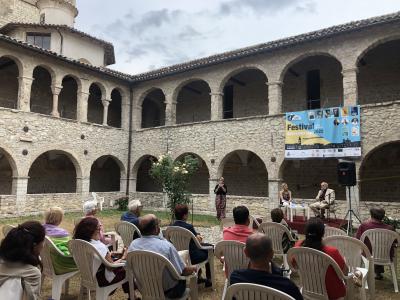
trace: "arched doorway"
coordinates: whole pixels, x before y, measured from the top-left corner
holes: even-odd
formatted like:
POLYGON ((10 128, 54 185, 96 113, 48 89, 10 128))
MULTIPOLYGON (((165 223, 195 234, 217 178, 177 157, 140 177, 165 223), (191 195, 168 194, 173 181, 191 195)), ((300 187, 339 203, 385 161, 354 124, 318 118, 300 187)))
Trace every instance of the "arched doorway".
POLYGON ((34 161, 29 170, 28 177, 29 175, 28 184, 28 194, 64 193, 76 193, 76 185, 77 171, 75 166, 76 162, 73 162, 72 156, 65 152, 56 150, 49 151, 42 154, 34 161))
POLYGON ((19 84, 18 80, 19 74, 19 70, 18 66, 15 61, 7 57, 1 57, 0 60, 0 106, 3 107, 17 109, 18 97, 18 92, 19 84))
POLYGON ((359 104, 368 104, 387 101, 400 100, 400 40, 393 40, 379 45, 373 48, 366 53, 359 59, 358 68, 359 72, 357 77, 359 104))
POLYGON ((136 191, 141 192, 162 192, 162 188, 149 174, 153 161, 158 161, 155 157, 150 155, 146 155, 139 159, 136 163, 134 169, 133 174, 135 174, 135 170, 137 170, 136 177, 137 181, 136 186, 136 191))
POLYGON ((121 121, 122 101, 122 96, 118 89, 113 89, 112 93, 111 94, 111 100, 110 104, 108 108, 108 119, 107 124, 112 127, 121 128, 121 121))
POLYGON ((49 71, 43 67, 39 66, 34 69, 33 74, 34 81, 32 82, 30 104, 30 111, 43 114, 51 115, 53 103, 53 95, 51 86, 52 84, 52 77, 49 71))
POLYGON ((266 84, 268 79, 263 71, 256 69, 248 69, 236 72, 227 79, 223 89, 223 119, 246 117, 260 115, 267 115, 269 110, 268 105, 268 87, 266 84))
POLYGON ((340 62, 332 56, 322 55, 316 55, 304 58, 300 60, 296 60, 287 66, 283 75, 282 104, 282 108, 284 112, 323 108, 328 107, 340 106, 343 101, 343 92, 342 67, 340 62))
POLYGON ((143 101, 142 106, 142 121, 141 128, 147 128, 156 127, 165 125, 165 96, 161 89, 154 89, 146 95, 143 101))
POLYGON ((107 192, 120 191, 121 167, 119 161, 112 156, 106 155, 99 158, 93 163, 91 167, 90 178, 90 185, 89 192, 107 192))
POLYGON ((17 175, 13 172, 12 164, 11 166, 9 154, 0 148, 0 195, 10 195, 14 192, 12 190, 12 185, 13 177, 17 175))
POLYGON ((268 197, 268 173, 264 163, 256 154, 250 151, 242 150, 237 150, 229 154, 222 160, 219 173, 225 178, 225 182, 227 185, 229 195, 245 196, 268 197))
POLYGON ((70 119, 77 120, 77 102, 78 84, 76 80, 71 76, 67 76, 63 78, 62 85, 63 87, 59 95, 58 102, 58 110, 60 114, 60 117, 70 119))
POLYGON ((399 193, 400 195, 400 141, 397 141, 386 144, 375 149, 364 159, 360 171, 360 200, 363 201, 392 202, 400 202, 399 193))
POLYGON ((183 162, 185 157, 188 156, 192 156, 193 158, 197 158, 198 162, 198 168, 197 170, 190 179, 190 181, 187 189, 189 193, 194 194, 209 194, 209 171, 207 166, 204 160, 199 156, 193 153, 185 153, 181 155, 175 160, 183 162))
POLYGON ((337 179, 337 168, 338 160, 335 158, 326 158, 322 159, 291 160, 285 160, 282 165, 280 171, 280 178, 287 183, 294 199, 314 199, 320 189, 320 184, 323 180, 328 183, 331 189, 335 190, 336 199, 342 200, 346 200, 345 187, 339 185, 337 179))
POLYGON ((196 80, 190 82, 186 84, 180 89, 177 98, 176 124, 197 122, 201 121, 210 120, 211 116, 211 97, 210 93, 211 91, 208 83, 202 80, 196 80))
POLYGON ((88 122, 92 123, 101 124, 103 123, 103 113, 104 111, 102 102, 103 98, 103 94, 102 90, 98 84, 92 83, 89 89, 88 108, 88 122))

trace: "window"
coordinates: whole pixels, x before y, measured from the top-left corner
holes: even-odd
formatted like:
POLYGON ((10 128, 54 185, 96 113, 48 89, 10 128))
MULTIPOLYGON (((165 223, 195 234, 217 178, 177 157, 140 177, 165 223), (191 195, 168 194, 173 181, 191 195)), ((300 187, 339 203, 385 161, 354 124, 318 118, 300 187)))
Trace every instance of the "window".
POLYGON ((230 86, 226 86, 224 89, 223 108, 223 118, 226 119, 233 118, 233 87, 231 84, 230 86))
POLYGON ((307 72, 307 109, 316 109, 320 108, 321 104, 320 103, 320 71, 318 70, 312 70, 307 72))
POLYGON ((51 35, 46 33, 27 33, 27 37, 26 39, 27 43, 37 46, 44 49, 50 50, 50 41, 51 35))
POLYGON ((40 24, 45 24, 45 14, 44 13, 40 15, 40 24))

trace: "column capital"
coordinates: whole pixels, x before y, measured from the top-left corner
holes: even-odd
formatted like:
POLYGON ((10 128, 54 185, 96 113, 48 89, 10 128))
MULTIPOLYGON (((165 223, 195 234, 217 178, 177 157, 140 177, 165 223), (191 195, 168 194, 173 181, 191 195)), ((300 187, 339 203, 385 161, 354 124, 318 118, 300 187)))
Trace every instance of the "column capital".
POLYGON ((108 107, 110 104, 111 100, 105 99, 103 99, 101 100, 104 107, 108 107))
POLYGON ((19 76, 17 77, 19 81, 23 80, 34 81, 34 78, 33 77, 23 76, 19 76))
MULTIPOLYGON (((169 105, 176 105, 177 103, 177 101, 167 102, 169 101, 164 101, 164 104, 169 105)), ((141 105, 140 107, 142 107, 141 105)))
POLYGON ((53 95, 59 95, 63 87, 58 85, 51 85, 51 87, 53 95))
POLYGON ((212 96, 224 96, 224 93, 222 92, 210 92, 209 95, 212 96))
POLYGON ((269 82, 266 82, 266 85, 269 86, 275 86, 273 85, 279 86, 283 86, 283 82, 281 81, 273 81, 269 82))
POLYGON ((269 178, 268 181, 271 182, 279 182, 277 183, 284 181, 282 179, 278 178, 269 178))
POLYGON ((356 73, 356 75, 359 71, 359 68, 357 67, 350 67, 352 68, 348 68, 342 69, 342 73, 341 71, 342 75, 346 76, 344 75, 351 73, 356 73))
POLYGON ((28 176, 13 176, 12 179, 27 180, 31 177, 28 176))

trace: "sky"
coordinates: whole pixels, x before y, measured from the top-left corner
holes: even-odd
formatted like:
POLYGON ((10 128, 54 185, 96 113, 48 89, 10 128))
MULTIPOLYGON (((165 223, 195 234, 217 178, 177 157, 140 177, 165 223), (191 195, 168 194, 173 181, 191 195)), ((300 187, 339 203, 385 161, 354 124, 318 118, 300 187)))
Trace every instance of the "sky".
POLYGON ((394 0, 204 0, 76 0, 79 13, 74 27, 90 34, 113 43, 115 48, 116 64, 108 67, 119 71, 131 74, 137 74, 207 56, 312 31, 339 24, 400 11, 400 0, 394 0))

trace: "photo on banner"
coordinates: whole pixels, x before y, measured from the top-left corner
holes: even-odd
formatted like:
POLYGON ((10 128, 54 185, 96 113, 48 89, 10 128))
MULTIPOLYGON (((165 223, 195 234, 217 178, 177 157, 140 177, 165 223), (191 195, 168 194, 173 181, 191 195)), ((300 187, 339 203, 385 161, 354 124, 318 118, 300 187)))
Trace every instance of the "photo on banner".
POLYGON ((285 115, 285 158, 306 158, 329 157, 361 157, 360 116, 360 106, 345 106, 343 107, 323 108, 319 109, 293 112, 287 112, 285 115))

